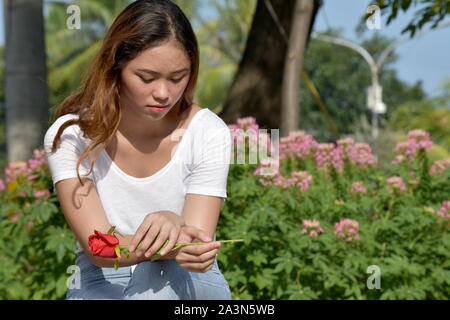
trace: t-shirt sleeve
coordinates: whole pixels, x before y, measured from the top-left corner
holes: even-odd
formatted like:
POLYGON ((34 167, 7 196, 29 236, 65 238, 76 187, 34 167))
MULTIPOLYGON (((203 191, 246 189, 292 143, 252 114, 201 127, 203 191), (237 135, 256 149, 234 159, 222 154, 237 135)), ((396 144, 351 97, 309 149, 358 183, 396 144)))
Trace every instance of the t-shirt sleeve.
MULTIPOLYGON (((76 164, 85 147, 75 129, 76 125, 72 125, 66 128, 61 135, 61 139, 54 153, 51 152, 53 141, 60 126, 66 121, 61 121, 57 120, 47 131, 44 138, 44 148, 50 171, 52 176, 53 186, 59 181, 71 178, 76 178, 77 176, 76 164)), ((80 164, 79 173, 81 178, 86 177, 94 181, 92 171, 88 176, 87 173, 89 172, 88 157, 80 164)))
POLYGON ((224 123, 224 126, 216 130, 211 134, 204 135, 203 143, 201 144, 199 149, 194 149, 194 153, 198 153, 196 159, 200 159, 192 167, 192 171, 187 181, 187 189, 186 193, 198 194, 222 197, 224 202, 227 197, 226 188, 227 190, 227 181, 229 169, 231 153, 231 136, 229 128, 224 123))

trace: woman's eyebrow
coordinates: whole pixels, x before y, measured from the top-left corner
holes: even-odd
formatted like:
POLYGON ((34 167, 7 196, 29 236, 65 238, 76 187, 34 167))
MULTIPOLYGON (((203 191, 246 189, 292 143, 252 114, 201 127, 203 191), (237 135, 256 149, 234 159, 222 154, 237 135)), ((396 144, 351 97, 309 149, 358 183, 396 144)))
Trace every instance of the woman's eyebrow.
MULTIPOLYGON (((155 71, 147 69, 138 69, 138 71, 139 71, 151 74, 161 75, 161 74, 155 71)), ((172 74, 176 74, 181 73, 189 70, 186 68, 184 69, 178 70, 171 73, 172 74)))

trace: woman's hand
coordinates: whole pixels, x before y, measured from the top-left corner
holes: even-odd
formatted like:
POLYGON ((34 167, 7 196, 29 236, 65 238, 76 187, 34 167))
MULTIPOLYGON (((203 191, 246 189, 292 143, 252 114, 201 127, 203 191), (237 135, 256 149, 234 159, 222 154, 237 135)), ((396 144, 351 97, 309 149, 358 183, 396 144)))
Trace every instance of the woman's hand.
POLYGON ((170 211, 157 211, 159 212, 154 212, 146 216, 136 232, 130 244, 129 249, 130 253, 134 251, 141 240, 142 242, 137 249, 136 255, 139 257, 144 253, 146 257, 151 257, 163 245, 166 240, 168 240, 167 244, 160 254, 165 254, 173 248, 177 241, 181 228, 184 224, 184 221, 182 217, 170 211))
POLYGON ((163 260, 168 259, 175 259, 180 266, 190 272, 199 272, 203 273, 211 269, 215 260, 217 254, 220 249, 221 243, 219 242, 211 242, 211 238, 202 230, 192 226, 185 226, 181 228, 180 234, 177 240, 177 243, 189 243, 197 241, 208 242, 202 245, 186 246, 172 252, 162 257, 163 260))

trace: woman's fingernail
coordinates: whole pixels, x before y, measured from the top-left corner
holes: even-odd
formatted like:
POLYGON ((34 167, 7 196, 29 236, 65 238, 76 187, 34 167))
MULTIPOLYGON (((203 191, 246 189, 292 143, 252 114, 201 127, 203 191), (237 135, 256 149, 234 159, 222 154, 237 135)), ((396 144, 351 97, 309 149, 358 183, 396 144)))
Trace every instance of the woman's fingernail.
POLYGON ((140 251, 138 251, 136 255, 139 257, 141 256, 142 252, 140 251))

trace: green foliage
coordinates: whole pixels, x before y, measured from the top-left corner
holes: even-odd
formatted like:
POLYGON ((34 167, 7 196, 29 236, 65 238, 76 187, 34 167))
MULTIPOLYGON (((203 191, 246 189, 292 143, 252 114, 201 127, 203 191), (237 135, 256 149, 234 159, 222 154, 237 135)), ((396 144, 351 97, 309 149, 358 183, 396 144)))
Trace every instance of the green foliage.
MULTIPOLYGON (((366 107, 367 89, 371 84, 371 74, 367 62, 357 53, 351 49, 312 39, 308 47, 305 58, 305 71, 317 88, 326 108, 341 135, 351 134, 357 131, 365 131, 364 122, 371 118, 371 114, 366 107)), ((383 99, 387 106, 388 113, 380 116, 381 125, 385 123, 398 106, 409 101, 416 101, 426 98, 420 82, 410 85, 399 79, 397 73, 391 66, 398 58, 394 55, 390 55, 386 61, 380 73, 380 83, 383 88, 383 99)), ((318 141, 329 141, 334 138, 323 116, 306 86, 302 85, 301 90, 301 96, 302 106, 300 112, 300 127, 314 135, 318 141)), ((360 44, 375 58, 390 44, 391 40, 383 36, 376 35, 360 44)), ((339 30, 330 30, 327 34, 337 37, 341 36, 339 30)))
MULTIPOLYGON (((442 201, 449 199, 450 181, 450 168, 441 174, 429 176, 430 163, 426 152, 421 152, 413 163, 403 163, 385 168, 372 166, 362 170, 347 162, 343 171, 314 169, 313 159, 282 161, 280 171, 284 175, 297 170, 308 170, 314 179, 308 189, 261 184, 258 176, 253 175, 257 164, 230 165, 228 197, 222 208, 222 213, 217 230, 217 239, 244 239, 243 243, 223 244, 218 258, 223 272, 231 287, 234 299, 449 299, 450 250, 449 221, 435 215, 442 201), (359 222, 360 241, 347 242, 334 236, 334 224, 345 217, 359 222), (324 232, 315 237, 300 233, 303 219, 315 219, 321 222, 324 232), (388 193, 386 186, 387 177, 401 176, 407 183, 407 191, 399 194, 388 193), (381 288, 368 289, 369 266, 378 266, 381 271, 381 288), (363 181, 368 190, 367 194, 356 194, 348 191, 354 181, 363 181), (410 179, 409 173, 414 171, 421 181, 415 185, 410 179)), ((15 162, 8 165, 9 172, 3 179, 9 177, 4 190, 0 190, 0 243, 2 250, 0 257, 0 299, 64 299, 70 274, 68 269, 74 262, 75 238, 65 219, 53 190, 50 173, 46 162, 38 166, 34 165, 15 162), (46 190, 48 194, 39 196, 36 192, 46 190)))
POLYGON ((75 262, 75 237, 68 225, 61 210, 56 194, 48 191, 53 188, 50 173, 47 165, 43 164, 27 174, 18 174, 15 179, 8 182, 4 191, 0 191, 0 229, 2 233, 0 237, 1 254, 0 261, 0 299, 63 299, 67 290, 66 281, 70 275, 66 269, 75 262), (34 192, 47 190, 49 195, 37 196, 34 192), (34 179, 28 180, 33 175, 38 175, 34 179))
POLYGON ((436 105, 435 100, 440 100, 441 96, 437 98, 425 100, 420 102, 412 102, 403 104, 393 113, 389 123, 392 128, 396 130, 407 131, 417 127, 421 127, 432 135, 435 142, 447 150, 450 150, 450 137, 449 133, 450 121, 450 104, 446 105, 436 105))
MULTIPOLYGON (((245 238, 245 244, 222 248, 218 257, 221 268, 231 287, 234 299, 448 299, 450 295, 449 277, 450 271, 450 236, 448 232, 450 223, 435 215, 442 201, 450 199, 450 168, 443 174, 435 176, 428 175, 430 163, 426 154, 422 152, 414 163, 393 165, 384 169, 377 166, 363 170, 349 164, 344 171, 328 175, 315 169, 308 172, 313 176, 313 182, 308 190, 304 191, 297 187, 284 188, 275 185, 265 186, 258 182, 259 176, 252 175, 257 165, 230 165, 228 200, 224 203, 217 231, 217 238, 245 238), (345 242, 334 235, 334 224, 344 217, 359 221, 361 241, 345 242), (387 178, 397 175, 407 181, 408 191, 397 195, 389 193, 386 188, 387 178), (315 238, 301 232, 303 219, 317 219, 325 230, 315 238), (367 283, 372 273, 367 268, 374 265, 380 268, 381 289, 369 289, 367 283), (354 194, 348 191, 353 181, 363 181, 368 190, 367 194, 354 194), (409 174, 412 170, 421 178, 418 185, 409 182, 409 174)), ((296 162, 296 167, 287 170, 287 162, 281 161, 281 171, 304 170, 314 165, 305 161, 296 162)))
MULTIPOLYGON (((409 31, 412 38, 418 30, 420 30, 426 25, 431 25, 430 28, 435 28, 450 12, 450 2, 446 0, 423 0, 419 1, 405 0, 377 0, 375 3, 379 5, 382 12, 388 13, 387 24, 389 24, 396 19, 400 10, 404 12, 412 8, 417 9, 414 17, 402 31, 402 34, 409 31), (416 8, 420 2, 420 8, 416 8)), ((372 0, 370 4, 373 4, 372 0)))

